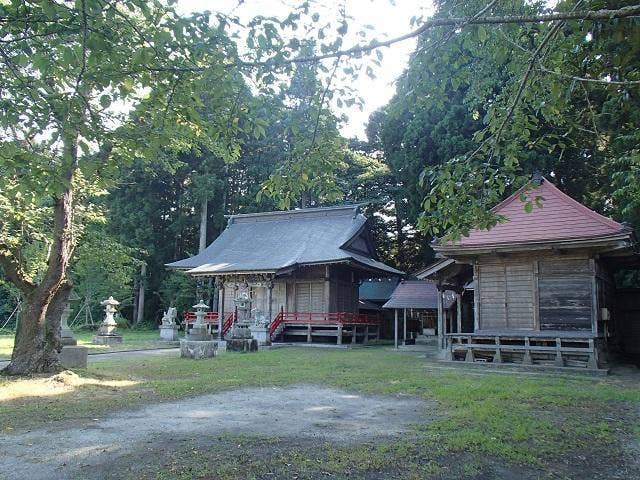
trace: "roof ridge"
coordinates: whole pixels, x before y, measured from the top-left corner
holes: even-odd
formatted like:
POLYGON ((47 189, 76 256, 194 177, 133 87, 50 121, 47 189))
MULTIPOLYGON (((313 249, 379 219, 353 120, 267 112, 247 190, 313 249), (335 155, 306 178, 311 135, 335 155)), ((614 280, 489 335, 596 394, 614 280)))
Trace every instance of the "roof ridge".
POLYGON ((545 184, 547 188, 550 188, 552 192, 558 196, 561 201, 566 205, 579 211, 589 216, 595 220, 608 227, 620 231, 624 229, 623 225, 610 218, 604 216, 587 207, 564 192, 553 183, 543 176, 539 185, 530 188, 531 181, 521 187, 514 193, 510 196, 492 208, 491 211, 495 213, 514 202, 520 195, 523 191, 534 190, 538 188, 542 189, 545 184))
POLYGON ((305 208, 290 210, 271 211, 239 214, 225 215, 225 217, 231 220, 237 218, 250 218, 257 217, 280 216, 303 214, 314 213, 318 213, 326 211, 336 212, 341 210, 350 211, 358 210, 357 209, 364 204, 350 204, 346 205, 332 206, 323 207, 305 208))
POLYGON ((590 216, 597 221, 608 227, 613 228, 619 231, 623 230, 625 227, 620 223, 597 212, 587 207, 570 196, 565 193, 554 184, 543 177, 543 182, 548 182, 548 188, 551 188, 554 193, 558 194, 562 200, 563 200, 570 206, 590 216))

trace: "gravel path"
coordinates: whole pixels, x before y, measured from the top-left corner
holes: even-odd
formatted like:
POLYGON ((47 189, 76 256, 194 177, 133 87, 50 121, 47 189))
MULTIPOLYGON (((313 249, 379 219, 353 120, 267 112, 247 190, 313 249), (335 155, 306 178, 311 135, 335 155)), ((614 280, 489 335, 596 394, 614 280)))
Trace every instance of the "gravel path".
POLYGON ((365 396, 313 385, 299 385, 291 387, 248 388, 152 405, 117 413, 107 418, 97 419, 66 429, 43 429, 0 436, 0 478, 13 479, 48 480, 72 478, 101 478, 101 472, 108 471, 110 462, 115 462, 127 452, 157 446, 168 441, 186 437, 212 436, 226 434, 246 434, 267 437, 294 438, 342 443, 356 442, 398 435, 410 424, 423 420, 429 404, 416 398, 405 396, 365 396))
MULTIPOLYGON (((104 352, 88 353, 88 363, 97 362, 121 358, 132 358, 144 356, 152 356, 170 354, 178 354, 180 350, 179 348, 161 348, 157 349, 131 350, 115 352, 104 352)), ((0 370, 9 364, 9 360, 2 360, 0 363, 0 370)))

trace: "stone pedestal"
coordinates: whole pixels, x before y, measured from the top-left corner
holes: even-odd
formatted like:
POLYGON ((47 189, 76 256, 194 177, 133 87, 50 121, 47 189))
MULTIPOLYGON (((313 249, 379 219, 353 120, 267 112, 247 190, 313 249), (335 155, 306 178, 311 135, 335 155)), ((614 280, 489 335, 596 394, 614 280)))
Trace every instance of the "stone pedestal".
POLYGON ((254 352, 258 350, 258 343, 256 339, 232 339, 227 340, 227 345, 226 347, 227 351, 241 352, 243 353, 254 352))
POLYGON ((60 339, 63 346, 73 346, 77 345, 77 341, 73 336, 73 335, 72 331, 68 328, 64 329, 61 329, 61 335, 60 339))
POLYGON ((88 349, 83 346, 64 346, 58 356, 61 364, 66 368, 86 368, 87 362, 88 349))
POLYGON ((269 328, 261 326, 252 325, 249 328, 251 335, 257 342, 259 346, 271 345, 271 342, 269 332, 269 328))
POLYGON ((92 340, 92 344, 103 345, 109 345, 122 344, 123 340, 122 336, 116 333, 110 334, 104 334, 104 335, 99 332, 98 334, 94 336, 92 340))
POLYGON ((252 334, 248 325, 244 324, 235 323, 232 328, 230 336, 227 339, 227 351, 244 352, 254 352, 258 350, 258 341, 252 337, 252 334))
POLYGON ((178 341, 178 325, 160 325, 160 339, 167 341, 178 341))
POLYGON ((217 350, 217 341, 202 341, 186 339, 180 339, 180 349, 181 357, 183 358, 202 359, 215 357, 217 350))
POLYGON ((189 332, 185 336, 186 340, 196 341, 209 341, 213 340, 213 336, 208 333, 206 325, 201 325, 195 324, 189 332))

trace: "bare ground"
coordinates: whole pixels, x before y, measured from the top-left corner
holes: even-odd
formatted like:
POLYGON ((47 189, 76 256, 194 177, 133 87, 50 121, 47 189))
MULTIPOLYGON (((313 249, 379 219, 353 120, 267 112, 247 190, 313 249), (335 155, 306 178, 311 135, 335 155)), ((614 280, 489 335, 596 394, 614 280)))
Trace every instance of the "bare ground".
POLYGON ((283 388, 274 387, 250 388, 200 396, 173 402, 148 405, 141 408, 118 412, 112 416, 62 428, 17 432, 0 436, 0 479, 28 479, 105 478, 114 467, 118 470, 131 460, 130 453, 136 451, 159 452, 166 446, 182 440, 231 434, 316 442, 347 443, 373 441, 399 435, 412 423, 428 421, 429 403, 409 396, 365 396, 310 384, 283 388))

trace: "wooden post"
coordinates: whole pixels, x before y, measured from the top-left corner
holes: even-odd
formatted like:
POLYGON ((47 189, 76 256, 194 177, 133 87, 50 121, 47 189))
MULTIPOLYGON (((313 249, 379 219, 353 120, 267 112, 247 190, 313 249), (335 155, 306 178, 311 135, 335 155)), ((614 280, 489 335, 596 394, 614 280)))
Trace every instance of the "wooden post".
POLYGON ((437 324, 438 332, 438 340, 439 348, 442 349, 444 348, 444 337, 445 339, 444 332, 443 303, 442 292, 439 285, 438 287, 437 292, 438 319, 438 326, 437 324))
POLYGON ((560 367, 564 366, 564 361, 562 356, 561 345, 561 340, 560 338, 556 338, 556 354, 554 362, 555 367, 556 366, 560 366, 560 367))
POLYGON ((533 306, 534 326, 534 330, 540 331, 540 325, 539 302, 539 261, 535 260, 533 263, 534 272, 533 285, 533 306))
POLYGON ((405 307, 403 310, 403 345, 406 345, 407 337, 407 310, 405 307))
POLYGON ((269 280, 267 287, 267 291, 268 313, 268 320, 270 324, 273 320, 272 311, 272 299, 273 281, 269 280))
POLYGON ((599 316, 598 305, 598 293, 597 276, 595 259, 589 259, 591 274, 591 286, 592 306, 591 310, 592 324, 592 332, 597 335, 598 329, 598 320, 599 316))
POLYGON ((342 345, 343 335, 343 325, 341 324, 339 324, 337 328, 337 345, 342 345))
POLYGON ((473 265, 474 275, 474 283, 475 287, 474 290, 474 332, 480 331, 480 325, 481 321, 480 314, 480 273, 478 265, 476 260, 473 265))
POLYGON ((369 330, 369 326, 367 325, 365 325, 364 332, 363 342, 364 344, 368 343, 369 330))
POLYGON ((495 363, 502 363, 501 350, 500 344, 501 345, 499 336, 495 336, 496 352, 493 361, 495 363))
POLYGON ((394 345, 397 350, 398 347, 398 309, 394 309, 394 345))
POLYGON ((462 296, 460 293, 456 293, 457 315, 457 329, 456 333, 461 333, 462 323, 462 306, 461 302, 462 300, 462 296))
POLYGON ((325 266, 324 289, 324 312, 330 312, 332 311, 330 303, 331 299, 330 292, 330 269, 329 265, 325 266))
POLYGON ((525 347, 523 359, 522 363, 526 365, 530 365, 533 363, 530 351, 530 341, 529 337, 525 337, 525 347))
POLYGON ((352 326, 352 344, 355 344, 357 340, 357 326, 358 325, 354 324, 352 326))
POLYGON ((223 341, 223 334, 222 329, 223 331, 224 317, 224 303, 225 297, 224 278, 219 281, 219 296, 218 319, 218 340, 223 341))

